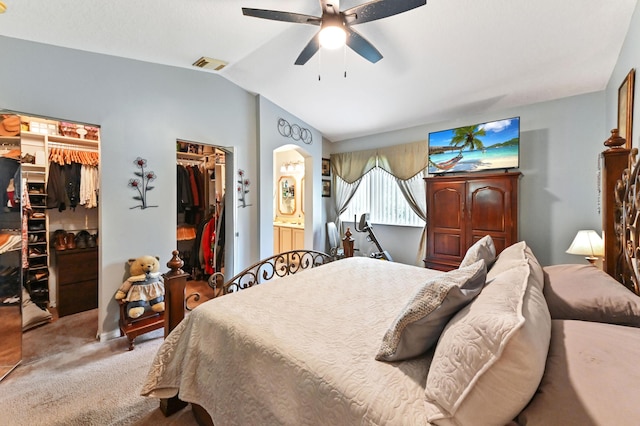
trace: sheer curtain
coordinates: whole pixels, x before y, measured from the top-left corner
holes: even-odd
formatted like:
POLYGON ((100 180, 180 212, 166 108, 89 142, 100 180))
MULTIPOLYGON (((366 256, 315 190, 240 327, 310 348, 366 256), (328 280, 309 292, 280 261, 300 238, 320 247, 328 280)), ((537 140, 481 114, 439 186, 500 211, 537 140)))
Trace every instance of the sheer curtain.
POLYGON ((342 231, 340 216, 345 210, 360 184, 362 177, 368 172, 376 166, 376 150, 367 150, 347 153, 331 154, 330 161, 334 177, 333 182, 335 197, 334 213, 336 225, 342 235, 342 231))
MULTIPOLYGON (((339 216, 346 208, 356 191, 363 176, 376 166, 382 168, 395 177, 400 190, 414 212, 426 222, 426 191, 423 179, 426 175, 428 164, 428 147, 426 141, 418 141, 412 143, 370 150, 336 154, 331 155, 331 165, 334 172, 335 202, 335 212, 338 229, 341 229, 339 216)), ((422 265, 422 260, 426 254, 426 224, 422 231, 416 262, 417 265, 422 265)))
POLYGON ((427 175, 428 161, 428 147, 426 141, 420 141, 407 144, 383 148, 377 150, 377 165, 395 177, 400 190, 412 209, 421 219, 425 221, 425 226, 422 231, 419 246, 417 252, 416 265, 423 266, 422 261, 426 255, 426 190, 423 178, 427 175))

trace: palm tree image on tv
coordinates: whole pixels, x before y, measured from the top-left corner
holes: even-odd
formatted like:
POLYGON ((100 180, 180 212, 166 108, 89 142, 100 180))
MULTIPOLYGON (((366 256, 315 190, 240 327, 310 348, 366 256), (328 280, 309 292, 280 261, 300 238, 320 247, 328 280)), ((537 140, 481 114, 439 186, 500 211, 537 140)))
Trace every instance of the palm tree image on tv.
POLYGON ((465 127, 461 127, 454 130, 454 135, 450 143, 453 146, 460 147, 460 154, 465 149, 471 150, 484 149, 483 142, 477 137, 486 135, 486 131, 478 126, 469 126, 465 127))
POLYGON ((429 173, 463 172, 518 167, 519 159, 519 117, 508 119, 468 126, 464 126, 439 132, 429 133, 429 173))

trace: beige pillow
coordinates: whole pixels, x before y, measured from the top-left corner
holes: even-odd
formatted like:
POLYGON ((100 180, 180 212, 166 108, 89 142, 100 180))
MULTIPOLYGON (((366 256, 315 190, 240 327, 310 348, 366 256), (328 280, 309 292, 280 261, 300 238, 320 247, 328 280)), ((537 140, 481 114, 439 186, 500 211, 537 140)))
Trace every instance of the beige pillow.
POLYGON ((428 281, 412 297, 392 324, 383 337, 381 346, 375 358, 381 361, 398 361, 408 359, 423 354, 436 343, 442 331, 451 317, 480 293, 485 283, 486 273, 486 265, 483 259, 466 267, 453 270, 438 276, 428 281))
POLYGON ((629 290, 605 272, 591 265, 565 264, 544 267, 544 293, 552 319, 567 319, 591 321, 640 327, 640 297, 629 290))
POLYGON ((461 268, 468 266, 480 260, 484 260, 488 268, 491 267, 496 258, 496 251, 494 243, 490 235, 486 235, 471 246, 467 251, 460 265, 461 268))
MULTIPOLYGON (((498 256, 488 272, 487 277, 488 282, 501 273, 506 271, 516 266, 530 262, 536 266, 536 268, 541 268, 540 263, 534 255, 532 251, 528 246, 525 241, 521 241, 504 249, 498 256)), ((539 285, 543 285, 543 281, 541 281, 539 285)))
POLYGON ((427 378, 425 394, 428 420, 439 425, 482 424, 507 424, 523 409, 534 394, 543 375, 550 337, 551 319, 542 293, 543 279, 542 269, 538 262, 526 257, 526 244, 520 244, 520 254, 514 253, 522 258, 516 264, 488 281, 480 295, 451 319, 438 341, 427 378))

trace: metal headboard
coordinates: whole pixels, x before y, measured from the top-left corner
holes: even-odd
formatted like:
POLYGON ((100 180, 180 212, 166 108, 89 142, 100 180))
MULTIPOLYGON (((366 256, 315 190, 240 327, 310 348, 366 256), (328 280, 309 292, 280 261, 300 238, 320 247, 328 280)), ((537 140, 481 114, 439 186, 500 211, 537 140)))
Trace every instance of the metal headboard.
POLYGON ((629 159, 629 167, 623 171, 621 179, 617 181, 615 189, 616 206, 615 219, 615 230, 620 249, 620 256, 616 263, 616 278, 625 286, 640 295, 640 180, 640 165, 637 160, 638 148, 632 148, 629 159))

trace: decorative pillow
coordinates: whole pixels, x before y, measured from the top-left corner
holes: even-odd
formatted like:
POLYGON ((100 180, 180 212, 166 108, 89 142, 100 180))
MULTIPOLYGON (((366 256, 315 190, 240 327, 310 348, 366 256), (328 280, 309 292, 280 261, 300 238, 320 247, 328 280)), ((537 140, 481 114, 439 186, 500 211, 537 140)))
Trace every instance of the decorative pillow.
POLYGON ((518 417, 518 425, 620 425, 637 424, 640 417, 640 408, 635 393, 640 387, 640 371, 637 367, 637 363, 640 358, 640 330, 630 327, 584 321, 560 320, 553 320, 550 346, 545 372, 536 395, 518 417))
MULTIPOLYGON (((524 258, 516 265, 494 277, 475 300, 457 313, 449 322, 438 341, 427 378, 425 394, 428 420, 438 424, 507 424, 524 408, 534 394, 543 375, 549 346, 551 323, 549 312, 542 293, 543 279, 542 269, 537 262, 524 258)), ((523 258, 526 245, 520 244, 523 258)))
POLYGON ((48 310, 44 310, 34 303, 33 303, 27 290, 23 286, 22 291, 22 327, 23 331, 27 330, 50 321, 53 315, 48 310))
POLYGON ((376 360, 387 361, 400 361, 423 354, 436 343, 442 331, 451 317, 480 293, 484 285, 486 276, 486 265, 483 259, 466 267, 453 270, 438 276, 426 282, 424 286, 417 291, 384 335, 382 344, 376 356, 376 360))
POLYGON ((467 251, 460 265, 461 268, 468 266, 482 259, 486 264, 488 269, 491 267, 496 258, 496 251, 494 243, 490 235, 486 235, 471 246, 467 251))
POLYGON ((565 264, 544 267, 544 293, 552 319, 570 319, 626 325, 640 327, 640 297, 636 295, 603 271, 591 265, 565 264))
MULTIPOLYGON (((536 269, 540 269, 541 267, 539 262, 525 241, 521 241, 504 249, 497 257, 494 263, 487 273, 487 282, 489 282, 499 274, 512 268, 526 263, 530 263, 536 267, 536 269)), ((542 289, 543 284, 542 279, 539 283, 542 289)))

